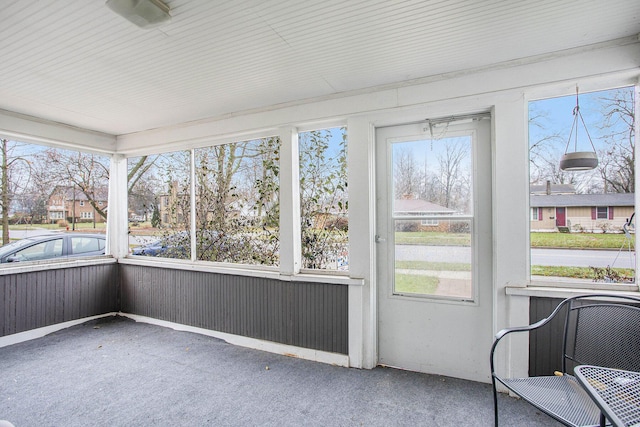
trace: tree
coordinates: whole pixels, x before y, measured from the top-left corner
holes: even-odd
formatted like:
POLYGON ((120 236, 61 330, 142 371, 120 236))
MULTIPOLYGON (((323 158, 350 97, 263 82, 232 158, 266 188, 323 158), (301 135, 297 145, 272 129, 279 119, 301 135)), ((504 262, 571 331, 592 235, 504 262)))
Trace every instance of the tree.
MULTIPOLYGON (((583 101, 581 111, 588 113, 586 124, 596 144, 599 161, 597 169, 593 171, 567 172, 559 169, 559 160, 565 150, 567 143, 566 137, 562 137, 559 131, 554 129, 553 118, 546 112, 540 110, 539 103, 551 102, 551 100, 536 101, 530 104, 529 117, 530 151, 530 169, 531 183, 543 184, 547 181, 557 184, 573 184, 578 194, 620 192, 634 192, 635 174, 634 109, 633 88, 621 89, 584 95, 587 100, 592 99, 586 105, 583 101)), ((566 133, 571 129, 566 122, 567 126, 566 133)))
POLYGON ((470 158, 470 145, 461 140, 451 140, 451 142, 447 142, 443 150, 438 156, 439 171, 437 176, 438 180, 440 196, 440 204, 448 208, 459 210, 467 210, 467 205, 470 199, 470 169, 467 163, 470 158))
POLYGON ((198 259, 212 261, 251 264, 277 265, 278 261, 279 238, 278 234, 279 220, 279 138, 264 138, 260 139, 202 148, 195 150, 196 206, 196 246, 198 259))
POLYGON ((106 219, 107 215, 104 208, 98 203, 105 200, 109 179, 109 163, 107 158, 93 154, 56 149, 46 149, 41 158, 42 162, 41 167, 47 169, 50 173, 51 178, 54 183, 60 183, 69 182, 72 188, 77 188, 86 198, 97 214, 106 219))
POLYGON ((24 155, 14 155, 13 150, 18 147, 18 143, 13 142, 6 139, 0 139, 0 194, 0 207, 2 214, 2 240, 3 244, 9 243, 9 217, 11 205, 17 192, 28 184, 30 173, 29 162, 24 155), (17 170, 20 164, 26 166, 22 171, 17 170))
POLYGON ((394 190, 396 198, 403 198, 409 196, 416 196, 421 192, 420 190, 423 178, 421 173, 418 168, 412 150, 405 148, 394 150, 394 172, 393 176, 394 180, 394 190))
POLYGON ((152 209, 153 211, 151 219, 151 223, 152 227, 156 228, 159 227, 161 223, 161 219, 159 210, 157 204, 154 204, 152 209))
POLYGON ((548 181, 554 184, 572 184, 577 193, 598 193, 602 191, 596 173, 591 171, 569 172, 559 169, 559 162, 567 147, 567 140, 570 129, 568 120, 572 117, 568 115, 561 117, 551 117, 549 112, 541 109, 538 102, 531 102, 529 109, 529 131, 530 145, 529 149, 530 171, 530 184, 544 184, 548 181), (558 124, 554 121, 559 119, 567 128, 558 129, 558 124))
POLYGON ((606 147, 598 151, 600 160, 598 170, 604 183, 604 192, 629 193, 635 192, 635 130, 634 125, 635 119, 633 91, 627 88, 616 90, 599 99, 603 118, 603 122, 600 128, 604 134, 602 138, 606 147))
POLYGON ((331 131, 327 130, 307 132, 300 135, 300 186, 302 253, 302 264, 304 268, 321 269, 327 268, 330 262, 340 254, 346 252, 346 238, 348 226, 347 215, 348 210, 347 179, 347 133, 342 129, 342 137, 336 153, 331 153, 331 131))

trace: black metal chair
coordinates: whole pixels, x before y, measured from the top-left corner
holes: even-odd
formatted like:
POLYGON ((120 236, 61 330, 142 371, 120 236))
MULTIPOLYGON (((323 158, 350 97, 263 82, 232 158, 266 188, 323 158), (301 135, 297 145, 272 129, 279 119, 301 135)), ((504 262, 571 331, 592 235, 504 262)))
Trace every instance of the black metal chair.
POLYGON ((572 375, 574 367, 580 365, 594 365, 632 371, 640 371, 640 298, 605 294, 596 295, 580 295, 563 300, 548 317, 528 326, 503 329, 497 333, 490 354, 494 401, 495 426, 498 427, 498 417, 497 382, 501 383, 509 390, 545 413, 567 426, 600 426, 600 410, 572 375), (497 346, 505 336, 512 333, 533 331, 546 325, 557 316, 564 316, 561 362, 555 375, 518 378, 505 378, 498 375, 495 370, 494 356, 497 346))

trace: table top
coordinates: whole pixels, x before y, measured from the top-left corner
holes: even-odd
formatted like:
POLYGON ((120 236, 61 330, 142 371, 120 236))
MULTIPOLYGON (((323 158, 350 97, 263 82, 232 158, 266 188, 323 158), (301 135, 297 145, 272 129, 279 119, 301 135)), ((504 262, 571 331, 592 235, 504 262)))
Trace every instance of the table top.
POLYGON ((640 372, 627 371, 588 365, 576 366, 574 370, 576 378, 583 386, 608 419, 616 426, 624 427, 633 426, 640 426, 640 372))

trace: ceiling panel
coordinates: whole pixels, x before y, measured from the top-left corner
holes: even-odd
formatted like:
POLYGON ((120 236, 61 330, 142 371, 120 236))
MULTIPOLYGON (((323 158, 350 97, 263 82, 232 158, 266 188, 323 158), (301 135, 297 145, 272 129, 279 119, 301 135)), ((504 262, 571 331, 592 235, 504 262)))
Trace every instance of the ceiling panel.
POLYGON ((534 2, 493 0, 233 0, 168 0, 173 21, 157 29, 141 30, 108 9, 102 0, 24 0, 0 2, 0 58, 0 108, 113 134, 123 134, 319 97, 336 96, 367 88, 480 67, 630 36, 640 32, 639 7, 636 0, 538 0, 534 2))

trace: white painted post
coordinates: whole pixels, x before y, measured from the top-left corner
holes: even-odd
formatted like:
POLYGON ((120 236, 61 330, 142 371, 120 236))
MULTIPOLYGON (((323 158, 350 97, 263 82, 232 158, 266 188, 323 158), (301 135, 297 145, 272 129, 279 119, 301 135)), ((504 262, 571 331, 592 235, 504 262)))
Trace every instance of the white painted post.
POLYGON ((280 273, 288 277, 299 273, 301 264, 300 204, 299 162, 298 133, 295 127, 281 127, 278 133, 281 142, 280 153, 280 273))
POLYGON ((110 167, 108 204, 107 227, 107 253, 112 255, 116 258, 120 258, 125 257, 128 253, 128 216, 127 207, 128 203, 127 180, 127 160, 122 154, 115 154, 111 156, 110 167))

